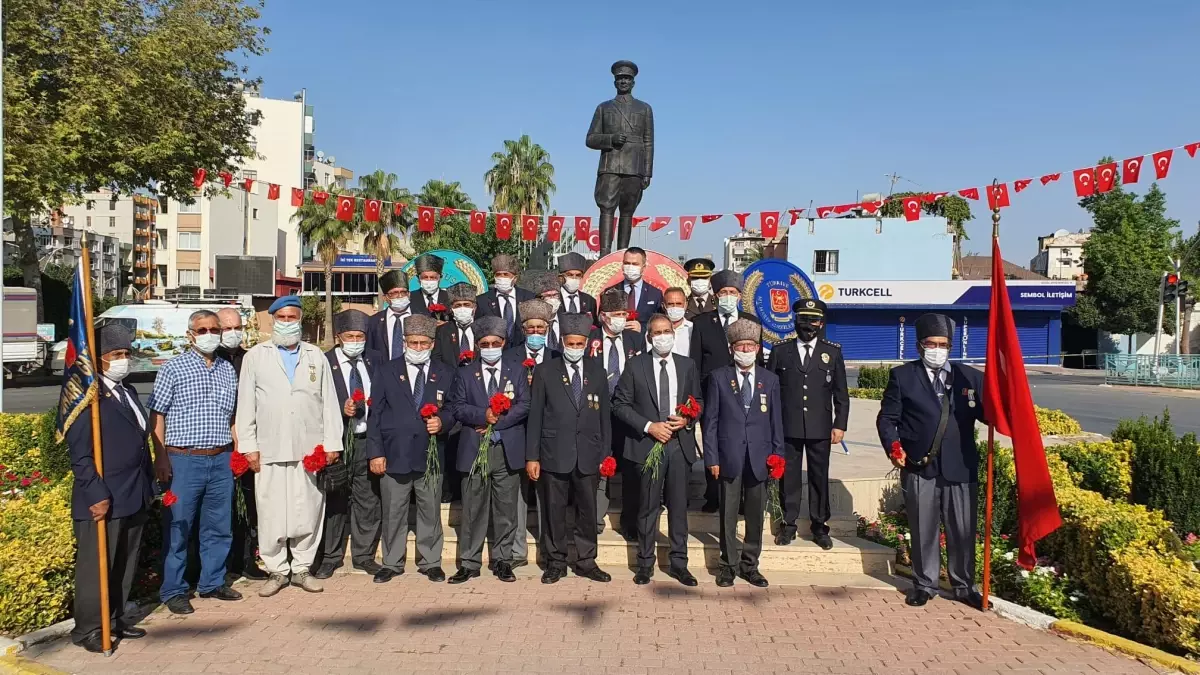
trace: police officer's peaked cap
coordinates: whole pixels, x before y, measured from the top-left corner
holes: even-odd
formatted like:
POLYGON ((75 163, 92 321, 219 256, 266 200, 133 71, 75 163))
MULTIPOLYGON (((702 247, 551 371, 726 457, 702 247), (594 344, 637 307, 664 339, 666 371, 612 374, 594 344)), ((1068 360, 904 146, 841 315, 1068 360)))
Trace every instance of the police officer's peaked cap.
POLYGON ((827 308, 826 303, 819 299, 807 298, 802 298, 793 303, 792 310, 796 315, 807 316, 824 317, 827 308))

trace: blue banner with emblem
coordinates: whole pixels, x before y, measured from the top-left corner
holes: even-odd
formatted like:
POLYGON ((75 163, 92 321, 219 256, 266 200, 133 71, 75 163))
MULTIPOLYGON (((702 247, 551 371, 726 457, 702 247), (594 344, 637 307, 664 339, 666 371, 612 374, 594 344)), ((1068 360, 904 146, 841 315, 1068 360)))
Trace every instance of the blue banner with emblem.
POLYGON ((81 272, 82 258, 77 264, 72 286, 64 361, 64 370, 56 426, 56 437, 61 441, 71 425, 87 408, 94 398, 97 388, 94 366, 88 341, 85 308, 83 303, 90 300, 84 297, 81 272))
POLYGON ((763 327, 764 341, 772 345, 795 336, 792 306, 797 300, 817 298, 815 288, 811 280, 798 266, 781 259, 762 259, 749 266, 743 274, 742 310, 755 315, 763 327))
MULTIPOLYGON (((489 287, 482 269, 470 258, 457 251, 438 249, 422 253, 437 256, 444 261, 440 283, 440 288, 444 289, 457 283, 464 282, 476 287, 478 293, 485 293, 489 287)), ((415 293, 419 288, 419 280, 413 269, 416 258, 407 262, 401 269, 408 276, 410 291, 415 293)))

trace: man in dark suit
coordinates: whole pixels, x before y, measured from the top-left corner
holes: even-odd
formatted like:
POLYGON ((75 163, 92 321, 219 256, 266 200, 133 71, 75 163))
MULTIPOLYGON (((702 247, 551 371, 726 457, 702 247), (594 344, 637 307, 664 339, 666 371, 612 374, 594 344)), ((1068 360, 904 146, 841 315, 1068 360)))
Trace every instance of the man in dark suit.
MULTIPOLYGON (((743 281, 741 275, 732 271, 724 270, 711 275, 711 286, 716 295, 716 308, 698 315, 693 320, 689 357, 696 362, 701 378, 702 388, 706 388, 708 375, 718 368, 734 364, 726 334, 727 326, 739 318, 756 320, 752 314, 738 311, 743 281)), ((706 484, 704 512, 715 513, 719 507, 719 482, 713 479, 710 473, 706 473, 706 484)))
POLYGON ((622 289, 626 294, 627 309, 629 313, 628 328, 642 334, 645 324, 653 314, 661 312, 663 298, 662 291, 646 282, 643 277, 647 261, 646 250, 632 245, 624 251, 622 270, 624 279, 610 287, 622 289))
POLYGON ((477 316, 496 316, 505 319, 508 332, 506 339, 506 348, 512 348, 521 345, 524 341, 524 333, 522 329, 522 316, 520 312, 520 304, 535 297, 533 293, 516 285, 520 276, 519 264, 515 256, 507 254, 500 254, 492 258, 491 264, 494 277, 492 287, 477 298, 477 316))
POLYGON ((460 368, 450 403, 456 420, 462 425, 457 456, 457 469, 462 478, 462 523, 458 546, 459 569, 448 581, 452 584, 463 583, 480 575, 485 537, 491 541, 489 557, 494 575, 503 582, 516 581, 511 565, 521 481, 525 463, 525 424, 529 410, 529 390, 524 365, 503 362, 504 340, 508 330, 504 318, 488 316, 475 321, 480 359, 460 368), (498 394, 510 402, 511 409, 498 414, 491 409, 490 400, 498 394))
POLYGON ((443 259, 433 254, 425 253, 415 259, 413 268, 418 277, 419 288, 412 298, 411 311, 415 314, 432 315, 440 321, 448 321, 450 301, 446 291, 440 287, 444 263, 443 259), (430 308, 440 306, 446 309, 438 313, 430 308))
POLYGON ((558 314, 585 314, 595 322, 597 313, 597 303, 594 297, 580 290, 583 274, 588 269, 589 263, 581 254, 570 252, 559 257, 557 262, 561 287, 558 292, 560 303, 558 314))
POLYGON ((102 652, 100 586, 98 551, 98 523, 105 520, 107 531, 108 594, 114 640, 145 637, 146 631, 133 625, 124 611, 136 572, 143 529, 153 497, 151 458, 148 449, 148 415, 141 405, 136 390, 122 382, 129 372, 132 331, 123 325, 110 323, 95 330, 96 352, 100 359, 96 405, 100 406, 101 434, 104 464, 102 478, 94 460, 91 410, 85 407, 65 432, 74 476, 72 499, 73 529, 77 544, 75 572, 74 627, 71 632, 71 641, 91 652, 102 652))
POLYGON ((554 584, 566 575, 567 563, 567 521, 568 495, 574 499, 574 541, 576 553, 576 574, 598 582, 608 582, 612 577, 596 566, 597 535, 593 525, 595 521, 595 496, 600 464, 609 454, 611 446, 610 402, 603 369, 584 358, 592 320, 585 315, 575 314, 560 318, 564 342, 563 358, 549 361, 535 368, 526 438, 526 472, 538 485, 538 499, 544 505, 543 512, 547 527, 539 539, 546 552, 546 567, 541 583, 554 584))
POLYGON ((369 317, 359 310, 350 309, 333 316, 338 346, 326 353, 332 373, 343 421, 351 446, 343 449, 344 460, 328 467, 325 471, 345 471, 349 473, 348 487, 343 492, 327 492, 323 538, 313 577, 326 580, 343 565, 347 535, 350 539, 352 566, 373 576, 381 568, 375 558, 380 539, 381 515, 380 478, 370 473, 366 451, 367 421, 373 403, 372 374, 385 361, 379 352, 364 350, 369 317))
POLYGON ((784 411, 787 465, 781 484, 784 519, 776 538, 777 545, 788 545, 795 539, 803 494, 803 466, 807 458, 809 514, 813 539, 822 549, 829 550, 833 546, 827 522, 830 517, 829 482, 830 444, 841 444, 847 426, 849 401, 844 362, 839 345, 818 336, 824 320, 825 304, 819 299, 799 299, 793 305, 797 338, 778 343, 772 350, 766 367, 779 377, 784 411))
POLYGON ((711 284, 711 278, 716 266, 710 258, 694 258, 685 263, 684 268, 688 276, 689 286, 689 295, 686 310, 685 319, 692 320, 697 316, 716 309, 716 301, 711 284))
POLYGON ((474 359, 476 354, 475 341, 472 325, 475 320, 477 289, 469 283, 460 282, 451 286, 444 291, 450 303, 451 319, 438 327, 434 358, 455 369, 474 359), (465 357, 470 352, 470 358, 465 357))
POLYGON ((941 314, 927 314, 918 318, 915 325, 921 359, 891 369, 877 419, 878 433, 885 452, 901 473, 901 481, 912 539, 913 587, 905 601, 912 606, 922 606, 937 593, 940 570, 939 524, 945 531, 949 578, 955 599, 979 609, 983 598, 975 589, 975 548, 978 501, 978 452, 974 437, 975 422, 984 422, 982 374, 972 367, 947 361, 954 333, 954 321, 941 314))
POLYGON ((404 351, 404 322, 412 313, 410 305, 410 294, 407 277, 401 270, 391 270, 381 277, 379 283, 388 306, 371 317, 367 337, 366 349, 377 352, 387 360, 402 358, 404 351))
POLYGON ((670 547, 668 575, 686 586, 695 586, 697 581, 687 568, 687 504, 690 467, 699 458, 694 422, 679 415, 675 408, 692 398, 702 401, 699 375, 692 360, 673 353, 675 334, 670 321, 665 315, 657 314, 650 317, 647 327, 652 343, 652 351, 636 356, 628 362, 613 396, 613 412, 629 432, 625 442, 624 456, 641 470, 638 519, 638 568, 633 581, 640 585, 648 584, 654 572, 658 523, 664 498, 668 512, 668 529, 670 547), (656 442, 664 444, 658 468, 646 466, 656 442))
POLYGON ((762 543, 768 455, 784 455, 784 431, 778 377, 757 364, 762 335, 761 325, 751 320, 739 318, 729 326, 728 335, 735 364, 718 368, 708 378, 703 415, 705 465, 712 476, 720 482, 720 533, 721 559, 716 584, 721 587, 733 586, 735 574, 756 587, 765 588, 769 583, 757 569, 762 543), (738 507, 744 504, 745 539, 744 546, 737 538, 738 507))
POLYGON ((418 571, 431 581, 442 582, 446 578, 441 566, 443 538, 440 508, 441 471, 430 471, 427 450, 431 436, 436 440, 437 463, 444 468, 446 433, 455 421, 447 404, 457 371, 431 357, 437 320, 423 315, 414 315, 405 322, 405 358, 389 361, 376 368, 372 410, 368 420, 367 455, 372 473, 381 477, 383 567, 374 576, 375 583, 386 583, 404 571, 409 523, 409 502, 416 497, 416 545, 418 571), (436 405, 437 415, 424 419, 420 413, 425 405, 436 405))

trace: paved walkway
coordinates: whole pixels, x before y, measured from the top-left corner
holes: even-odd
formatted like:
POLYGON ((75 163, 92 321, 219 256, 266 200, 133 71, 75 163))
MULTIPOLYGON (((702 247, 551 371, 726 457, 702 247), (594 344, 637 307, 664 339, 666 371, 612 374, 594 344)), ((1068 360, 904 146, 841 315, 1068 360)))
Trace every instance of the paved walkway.
MULTIPOLYGON (((90 654, 63 641, 35 648, 25 655, 44 664, 74 673, 332 673, 556 673, 607 674, 788 672, 821 673, 1143 673, 1162 672, 1140 662, 938 599, 921 609, 908 608, 897 590, 777 585, 762 592, 740 582, 730 590, 706 582, 688 590, 660 574, 647 588, 633 585, 626 570, 612 569, 616 581, 605 586, 570 577, 552 587, 542 586, 527 567, 516 584, 503 584, 488 576, 461 586, 435 585, 411 571, 386 586, 377 586, 362 574, 336 575, 322 595, 308 595, 293 587, 268 600, 251 594, 238 604, 196 599, 196 614, 179 618, 160 610, 141 623, 151 633, 146 639, 123 642, 111 658, 90 654)), ((258 585, 239 584, 244 593, 258 585)))

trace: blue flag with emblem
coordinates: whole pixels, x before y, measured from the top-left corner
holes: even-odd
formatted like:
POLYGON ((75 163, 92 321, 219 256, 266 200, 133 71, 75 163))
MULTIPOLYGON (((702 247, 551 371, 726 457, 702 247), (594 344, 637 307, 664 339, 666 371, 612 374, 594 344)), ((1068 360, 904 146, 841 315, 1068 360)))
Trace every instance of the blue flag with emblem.
POLYGON ((56 427, 56 437, 61 441, 69 428, 94 399, 97 389, 97 383, 88 336, 84 301, 88 301, 83 292, 82 265, 82 260, 77 263, 72 285, 62 388, 60 394, 56 427))

